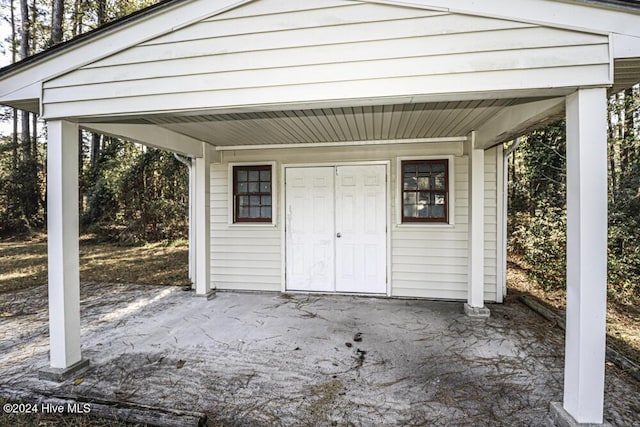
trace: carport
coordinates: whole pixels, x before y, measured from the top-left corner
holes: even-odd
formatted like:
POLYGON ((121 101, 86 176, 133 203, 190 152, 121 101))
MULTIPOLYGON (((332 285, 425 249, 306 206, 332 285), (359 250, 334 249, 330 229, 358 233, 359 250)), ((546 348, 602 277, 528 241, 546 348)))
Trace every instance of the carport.
MULTIPOLYGON (((602 423, 603 417, 606 289, 607 207, 606 119, 607 94, 637 83, 640 66, 640 15, 631 2, 524 0, 481 3, 469 0, 355 1, 320 0, 311 2, 171 0, 0 70, 0 103, 37 112, 47 121, 50 343, 52 372, 59 375, 87 365, 81 353, 78 264, 77 154, 79 127, 170 150, 194 158, 193 277, 197 296, 209 296, 216 286, 215 227, 216 203, 223 203, 211 174, 218 164, 234 173, 231 157, 244 155, 261 164, 270 161, 278 150, 296 149, 299 157, 312 149, 319 162, 334 162, 347 150, 363 150, 373 154, 385 149, 384 157, 366 160, 388 162, 388 177, 395 163, 404 168, 399 150, 425 161, 447 154, 467 172, 460 178, 457 205, 464 208, 464 264, 444 282, 440 299, 455 291, 470 316, 488 316, 485 301, 500 300, 503 252, 486 244, 499 239, 501 226, 488 227, 486 196, 486 152, 493 149, 501 157, 501 144, 564 114, 567 121, 567 266, 567 325, 563 408, 579 423, 602 423), (492 269, 494 293, 487 297, 486 268, 492 269), (495 250, 496 266, 486 264, 486 251, 495 250), (464 281, 464 289, 453 288, 454 277, 464 281)), ((395 228, 387 232, 387 296, 433 296, 396 285, 410 273, 399 272, 393 256, 395 228)), ((271 276, 286 291, 284 257, 271 276)), ((462 226, 445 217, 441 227, 462 226)), ((285 249, 272 237, 275 255, 285 249)), ((246 234, 234 243, 257 237, 246 234)), ((395 208, 389 203, 389 224, 395 208)), ((247 266, 235 266, 235 274, 247 266)))

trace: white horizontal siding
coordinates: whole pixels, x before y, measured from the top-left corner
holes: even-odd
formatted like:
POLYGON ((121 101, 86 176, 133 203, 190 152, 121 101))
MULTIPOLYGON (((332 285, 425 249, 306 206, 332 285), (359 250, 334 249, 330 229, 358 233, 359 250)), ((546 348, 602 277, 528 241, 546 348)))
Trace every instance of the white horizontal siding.
POLYGON ((79 92, 68 87, 46 89, 43 100, 48 104, 96 99, 101 96, 105 98, 126 98, 156 95, 160 87, 164 94, 178 94, 200 92, 212 92, 259 87, 263 88, 373 80, 406 78, 416 76, 427 78, 434 76, 487 71, 528 70, 536 68, 546 68, 540 60, 540 56, 551 56, 555 58, 554 67, 566 67, 576 65, 591 65, 600 58, 605 58, 608 54, 608 46, 604 44, 595 46, 563 47, 549 48, 545 51, 537 50, 525 50, 484 53, 467 53, 455 55, 448 55, 447 59, 426 57, 410 58, 399 58, 383 60, 355 62, 346 62, 282 68, 268 68, 257 70, 241 70, 193 75, 158 77, 151 81, 143 80, 115 81, 82 85, 83 90, 79 92), (69 99, 70 93, 73 99, 69 99))
MULTIPOLYGON (((393 296, 438 298, 443 299, 467 299, 468 258, 467 156, 454 156, 455 180, 455 225, 442 227, 426 225, 410 226, 396 225, 396 196, 398 189, 396 178, 397 158, 446 155, 460 152, 460 144, 433 144, 413 144, 349 147, 237 151, 223 154, 223 164, 212 165, 211 182, 212 230, 212 280, 219 289, 281 290, 283 254, 280 204, 276 209, 278 222, 275 227, 240 227, 229 224, 228 187, 228 161, 261 163, 275 161, 278 173, 282 165, 308 163, 312 160, 315 164, 338 164, 342 162, 375 161, 389 161, 391 215, 390 246, 391 267, 390 276, 393 296)), ((497 244, 496 231, 496 189, 485 192, 485 204, 494 207, 485 209, 485 297, 489 302, 496 299, 497 244)), ((488 150, 485 159, 485 177, 487 188, 496 182, 495 150, 488 150)), ((279 195, 283 196, 283 184, 281 180, 276 185, 279 195)))
MULTIPOLYGON (((392 296, 409 296, 444 299, 466 299, 468 270, 468 226, 467 191, 468 187, 467 156, 454 158, 455 215, 455 225, 450 228, 439 228, 427 226, 410 228, 396 225, 392 228, 391 241, 391 272, 392 296)), ((399 185, 395 180, 396 175, 393 173, 392 191, 399 191, 399 185)), ((397 224, 395 218, 393 224, 397 224)))
MULTIPOLYGON (((467 156, 455 158, 455 204, 456 220, 454 228, 444 229, 426 227, 409 229, 396 226, 392 231, 392 295, 407 297, 411 296, 444 299, 467 299, 468 265, 468 177, 467 156)), ((496 301, 497 265, 497 237, 496 160, 495 149, 485 152, 485 267, 484 271, 485 291, 485 300, 496 301)))
MULTIPOLYGON (((387 161, 389 165, 391 215, 390 246, 391 269, 389 273, 392 295, 447 299, 466 299, 468 261, 467 156, 454 156, 456 221, 454 226, 434 226, 426 225, 410 226, 396 225, 396 197, 398 189, 396 179, 397 158, 442 156, 461 153, 461 143, 434 143, 430 144, 404 144, 351 147, 256 150, 224 152, 222 164, 212 166, 211 182, 212 230, 212 278, 218 289, 259 290, 280 290, 282 286, 282 215, 276 219, 276 227, 239 227, 228 224, 228 161, 264 163, 274 161, 278 170, 285 164, 338 164, 342 162, 387 161)), ((487 231, 487 245, 485 249, 485 280, 487 284, 485 295, 487 300, 495 300, 496 240, 493 231, 487 231)), ((283 197, 283 181, 278 183, 278 197, 283 197)), ((489 181, 492 175, 488 166, 487 177, 489 181)))
POLYGON ((46 117, 81 115, 234 107, 267 103, 295 103, 327 100, 471 91, 544 88, 606 83, 609 79, 608 37, 537 26, 511 21, 368 3, 322 1, 304 2, 263 0, 191 25, 138 45, 45 83, 43 102, 46 117))
POLYGON ((488 294, 493 296, 488 300, 495 301, 497 293, 498 274, 497 263, 498 245, 503 244, 497 241, 498 214, 497 185, 497 149, 493 148, 485 152, 485 195, 484 200, 485 206, 484 213, 485 241, 485 254, 484 258, 485 266, 485 275, 484 279, 485 291, 485 299, 488 294))
POLYGON ((281 253, 280 231, 272 227, 247 228, 229 227, 228 222, 228 166, 215 164, 211 166, 211 279, 212 285, 218 289, 241 290, 281 291, 281 253))

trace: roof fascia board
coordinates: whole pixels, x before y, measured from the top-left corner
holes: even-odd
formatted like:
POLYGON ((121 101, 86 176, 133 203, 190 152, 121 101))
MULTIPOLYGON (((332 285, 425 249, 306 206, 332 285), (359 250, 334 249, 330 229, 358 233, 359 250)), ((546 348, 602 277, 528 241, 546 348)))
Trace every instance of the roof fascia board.
POLYGON ((42 83, 141 43, 145 42, 204 19, 224 12, 256 0, 194 0, 187 2, 179 2, 160 9, 142 19, 132 21, 87 38, 79 43, 49 55, 45 55, 38 60, 8 71, 6 75, 0 77, 0 99, 12 99, 8 95, 36 82, 42 83))
POLYGON ((122 138, 148 146, 178 153, 183 155, 197 157, 202 157, 203 153, 203 142, 183 134, 173 131, 167 129, 158 125, 134 124, 118 124, 96 123, 81 123, 80 127, 87 130, 118 138, 122 138))
POLYGON ((618 59, 623 58, 640 58, 640 37, 628 36, 626 35, 612 34, 613 57, 618 59))
POLYGON ((477 129, 477 137, 475 141, 475 148, 479 148, 486 149, 499 143, 505 142, 514 137, 519 136, 532 126, 542 122, 547 118, 558 114, 563 111, 565 104, 565 97, 559 97, 550 99, 520 104, 504 108, 493 117, 477 129))
POLYGON ((13 107, 21 109, 39 114, 40 109, 39 102, 42 92, 42 86, 40 82, 38 82, 25 86, 21 88, 18 88, 10 93, 0 96, 0 104, 9 105, 13 107))
POLYGON ((640 12, 634 13, 627 9, 620 9, 597 6, 592 3, 583 3, 553 0, 496 0, 488 1, 466 0, 367 0, 376 3, 426 9, 443 10, 452 13, 481 16, 522 22, 604 35, 614 33, 640 37, 640 12))

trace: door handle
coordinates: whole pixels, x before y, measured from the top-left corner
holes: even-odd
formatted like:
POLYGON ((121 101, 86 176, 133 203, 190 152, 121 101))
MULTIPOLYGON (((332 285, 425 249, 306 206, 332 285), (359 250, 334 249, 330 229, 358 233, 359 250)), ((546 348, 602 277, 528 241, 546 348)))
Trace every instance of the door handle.
POLYGON ((341 238, 341 233, 337 233, 336 236, 337 238, 341 238))

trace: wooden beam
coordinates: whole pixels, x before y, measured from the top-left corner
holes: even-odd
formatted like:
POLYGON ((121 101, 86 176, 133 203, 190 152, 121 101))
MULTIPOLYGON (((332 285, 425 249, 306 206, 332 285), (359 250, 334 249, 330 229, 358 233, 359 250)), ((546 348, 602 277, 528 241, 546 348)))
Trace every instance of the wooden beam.
POLYGON ((90 398, 74 395, 61 395, 49 393, 45 391, 31 391, 0 388, 0 398, 15 402, 28 403, 41 407, 45 405, 65 408, 63 412, 68 413, 70 407, 90 418, 102 418, 122 422, 146 425, 160 425, 170 427, 184 427, 191 426, 196 427, 206 425, 207 416, 203 413, 169 408, 157 407, 119 400, 107 400, 94 397, 90 398))
POLYGON ((557 116, 562 112, 565 106, 564 102, 564 98, 554 98, 552 99, 538 101, 506 107, 499 112, 492 118, 477 129, 477 136, 474 148, 483 149, 489 148, 497 144, 505 142, 520 136, 536 127, 541 125, 550 118, 557 116))
POLYGON ((629 36, 618 34, 612 34, 611 38, 611 42, 613 46, 613 56, 615 59, 628 58, 640 58, 640 36, 629 36))
POLYGON ((169 151, 188 156, 197 157, 202 157, 203 149, 203 143, 191 137, 175 132, 169 130, 157 125, 127 124, 89 123, 82 123, 82 128, 98 133, 137 142, 141 144, 169 151))

